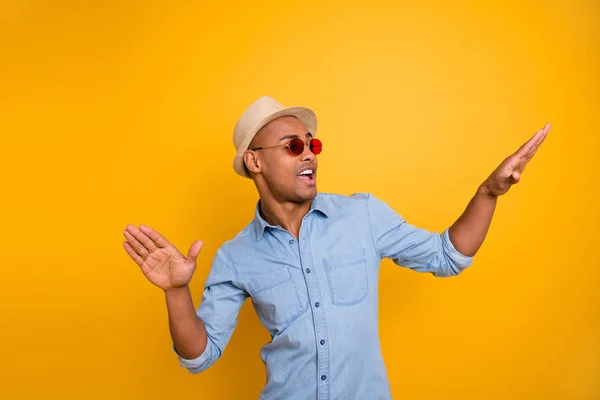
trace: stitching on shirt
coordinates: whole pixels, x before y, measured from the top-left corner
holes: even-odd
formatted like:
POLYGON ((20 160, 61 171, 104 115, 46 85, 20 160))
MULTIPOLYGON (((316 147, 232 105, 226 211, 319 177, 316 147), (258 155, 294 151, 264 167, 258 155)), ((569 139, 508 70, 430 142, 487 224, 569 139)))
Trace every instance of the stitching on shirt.
MULTIPOLYGON (((279 329, 284 329, 286 328, 308 309, 308 307, 306 307, 302 306, 300 302, 298 304, 298 311, 289 318, 283 321, 279 321, 276 318, 274 319, 284 326, 279 327, 281 328, 279 329)), ((296 297, 298 301, 300 301, 299 298, 297 289, 294 284, 293 286, 296 293, 296 297)))
MULTIPOLYGON (((331 300, 333 304, 340 306, 350 306, 355 305, 363 301, 368 295, 369 291, 369 287, 368 270, 366 267, 366 255, 358 261, 348 263, 341 266, 332 266, 328 263, 326 258, 323 258, 323 263, 325 267, 325 273, 326 271, 328 285, 330 289, 331 295, 331 300), (364 268, 365 289, 358 299, 346 302, 336 300, 336 293, 334 289, 333 280, 330 272, 337 269, 342 268, 353 266, 361 265, 362 264, 364 268)), ((363 273, 362 268, 358 267, 360 272, 363 273)), ((362 249, 364 254, 365 249, 362 249)))
POLYGON ((233 269, 234 273, 234 276, 237 282, 239 282, 239 278, 237 270, 235 266, 235 264, 227 253, 224 248, 220 248, 221 252, 223 253, 225 257, 229 262, 230 265, 229 266, 233 269))
MULTIPOLYGON (((288 267, 284 267, 287 273, 287 279, 284 279, 259 290, 258 291, 251 281, 248 281, 248 286, 253 295, 253 297, 257 302, 261 303, 260 294, 268 290, 284 284, 290 284, 296 299, 296 310, 293 314, 286 318, 278 318, 276 314, 268 317, 274 325, 281 329, 284 329, 288 326, 309 308, 301 301, 297 286, 292 277, 288 267)), ((264 274, 269 275, 270 273, 264 274)))
POLYGON ((296 295, 296 298, 298 311, 290 316, 289 318, 282 320, 273 315, 273 320, 276 326, 278 324, 282 325, 279 327, 281 330, 285 329, 301 315, 307 311, 308 307, 302 304, 298 292, 296 285, 290 277, 289 283, 291 284, 296 295))
POLYGON ((355 261, 350 262, 339 265, 328 265, 328 267, 332 270, 349 267, 362 263, 366 263, 366 256, 363 257, 355 261))
MULTIPOLYGON (((435 271, 439 270, 439 268, 434 268, 427 258, 409 258, 406 254, 405 250, 399 253, 400 257, 401 257, 409 262, 419 263, 424 265, 435 271)), ((444 240, 441 234, 437 233, 437 234, 440 239, 442 244, 441 249, 442 247, 442 255, 446 255, 446 246, 444 246, 444 240)), ((450 254, 447 254, 449 259, 454 262, 450 256, 450 254)), ((452 253, 452 249, 447 249, 448 250, 452 253)), ((448 265, 442 265, 442 267, 446 267, 448 265)))
MULTIPOLYGON (((448 254, 447 257, 442 257, 448 262, 442 263, 440 267, 435 266, 426 259, 411 259, 407 257, 404 251, 398 255, 409 262, 420 264, 427 267, 430 271, 436 275, 440 272, 447 275, 447 270, 449 269, 456 275, 456 269, 454 265, 455 261, 448 254)), ((445 254, 444 247, 442 247, 442 254, 445 254)))
POLYGON ((372 225, 370 209, 369 210, 368 198, 371 194, 365 194, 367 195, 363 195, 363 197, 365 201, 367 213, 367 218, 369 226, 370 234, 373 247, 376 253, 380 255, 378 251, 375 243, 372 225))
MULTIPOLYGON (((290 281, 290 278, 286 278, 282 280, 274 283, 273 283, 266 287, 261 287, 261 288, 257 290, 257 288, 250 282, 249 281, 249 285, 254 293, 257 295, 263 292, 273 288, 290 281)), ((289 275, 289 270, 288 272, 288 277, 289 275)))
MULTIPOLYGON (((324 397, 330 397, 331 389, 331 359, 330 348, 329 343, 325 348, 321 350, 317 344, 317 356, 319 358, 319 354, 323 354, 323 356, 327 361, 327 369, 329 377, 325 384, 327 386, 322 389, 326 392, 324 397)), ((319 398, 321 393, 321 387, 319 381, 320 370, 319 366, 320 366, 319 362, 317 358, 317 368, 316 372, 317 384, 317 398, 319 398)), ((329 331, 327 327, 327 319, 328 318, 324 317, 319 320, 323 324, 324 334, 327 341, 330 341, 329 331)), ((315 280, 314 285, 319 294, 321 292, 319 280, 315 280)), ((313 251, 311 242, 308 241, 309 252, 312 254, 313 251)), ((307 310, 310 309, 310 306, 306 306, 307 310)), ((318 319, 315 324, 319 322, 318 319)), ((315 338, 317 341, 318 339, 316 336, 315 338)), ((309 297, 309 303, 311 301, 309 297)), ((316 331, 316 325, 315 328, 316 331)))

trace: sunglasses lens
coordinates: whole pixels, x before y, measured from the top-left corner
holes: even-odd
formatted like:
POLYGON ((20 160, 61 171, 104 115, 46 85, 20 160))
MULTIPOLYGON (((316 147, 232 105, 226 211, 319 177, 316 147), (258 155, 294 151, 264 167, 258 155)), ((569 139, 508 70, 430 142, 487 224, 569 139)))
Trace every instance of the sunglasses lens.
POLYGON ((300 139, 294 139, 289 142, 289 149, 292 154, 296 155, 300 155, 303 153, 304 149, 304 142, 300 139))
POLYGON ((320 154, 322 150, 322 144, 320 140, 316 139, 311 139, 310 143, 309 144, 310 150, 316 155, 320 154))

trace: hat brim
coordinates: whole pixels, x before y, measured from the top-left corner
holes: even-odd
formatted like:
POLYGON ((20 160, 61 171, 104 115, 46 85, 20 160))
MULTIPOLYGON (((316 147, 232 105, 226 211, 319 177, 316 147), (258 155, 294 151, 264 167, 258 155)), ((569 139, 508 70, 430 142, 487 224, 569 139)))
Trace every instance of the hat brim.
POLYGON ((293 116, 297 118, 306 125, 309 132, 315 137, 317 128, 317 119, 315 113, 310 108, 299 106, 293 106, 289 107, 286 107, 271 114, 265 117, 252 128, 246 136, 240 146, 234 159, 233 166, 236 173, 246 178, 251 178, 244 168, 244 162, 243 158, 246 151, 252 140, 259 130, 271 121, 284 116, 293 116))

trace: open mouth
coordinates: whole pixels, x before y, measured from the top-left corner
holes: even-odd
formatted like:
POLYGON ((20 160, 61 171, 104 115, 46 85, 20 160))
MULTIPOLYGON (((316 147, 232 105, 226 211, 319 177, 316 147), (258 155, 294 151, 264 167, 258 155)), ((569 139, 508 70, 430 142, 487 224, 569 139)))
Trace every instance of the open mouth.
POLYGON ((315 175, 315 170, 311 169, 307 169, 303 170, 297 174, 298 178, 310 184, 314 184, 316 178, 315 175))

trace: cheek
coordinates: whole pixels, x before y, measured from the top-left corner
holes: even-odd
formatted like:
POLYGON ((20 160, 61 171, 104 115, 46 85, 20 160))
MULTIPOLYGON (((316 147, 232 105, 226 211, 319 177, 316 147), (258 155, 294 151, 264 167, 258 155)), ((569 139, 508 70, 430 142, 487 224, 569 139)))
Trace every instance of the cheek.
POLYGON ((279 178, 293 177, 296 166, 296 162, 292 157, 285 155, 282 157, 274 158, 269 160, 265 165, 267 172, 268 176, 275 176, 279 178))

